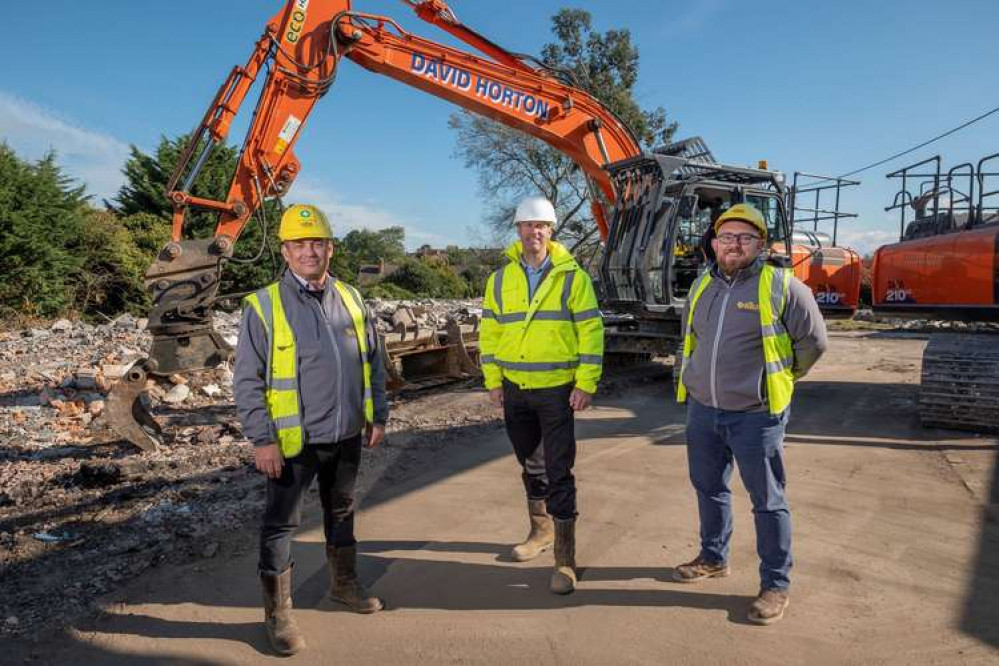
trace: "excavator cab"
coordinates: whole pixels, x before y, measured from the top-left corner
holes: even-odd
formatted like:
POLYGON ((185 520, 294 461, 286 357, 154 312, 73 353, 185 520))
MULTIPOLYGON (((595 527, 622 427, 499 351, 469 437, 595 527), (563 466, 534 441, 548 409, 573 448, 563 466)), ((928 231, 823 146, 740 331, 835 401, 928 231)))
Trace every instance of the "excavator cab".
POLYGON ((663 355, 672 354, 680 337, 682 310, 692 283, 712 258, 710 243, 715 218, 732 205, 746 201, 761 210, 769 224, 770 261, 783 266, 791 265, 786 249, 790 231, 785 207, 786 193, 782 173, 765 170, 716 164, 700 139, 694 138, 642 156, 622 161, 607 167, 621 196, 611 216, 610 229, 600 268, 600 295, 608 331, 607 349, 612 352, 663 355))

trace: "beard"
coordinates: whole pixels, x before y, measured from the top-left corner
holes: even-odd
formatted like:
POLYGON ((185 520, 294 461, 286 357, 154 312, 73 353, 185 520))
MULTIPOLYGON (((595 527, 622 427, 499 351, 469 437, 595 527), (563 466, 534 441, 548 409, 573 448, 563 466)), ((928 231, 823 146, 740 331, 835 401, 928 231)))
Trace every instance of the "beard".
POLYGON ((723 250, 717 257, 718 264, 722 271, 727 274, 732 274, 751 265, 756 257, 750 254, 740 251, 723 250))

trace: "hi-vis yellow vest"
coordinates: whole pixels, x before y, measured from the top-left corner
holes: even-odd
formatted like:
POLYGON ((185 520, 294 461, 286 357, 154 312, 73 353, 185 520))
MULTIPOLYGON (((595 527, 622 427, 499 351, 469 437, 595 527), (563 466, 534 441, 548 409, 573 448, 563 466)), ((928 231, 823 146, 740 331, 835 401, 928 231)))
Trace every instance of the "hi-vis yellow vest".
MULTIPOLYGON (((794 386, 793 364, 794 360, 793 344, 781 319, 786 303, 792 271, 764 264, 759 279, 758 300, 766 376, 766 383, 769 412, 774 415, 782 413, 791 403, 794 386)), ((677 402, 686 402, 687 391, 683 381, 682 373, 697 344, 692 331, 694 312, 700 297, 713 278, 709 271, 702 274, 690 289, 692 294, 686 324, 680 377, 677 390, 677 402)))
MULTIPOLYGON (((301 404, 297 375, 298 367, 295 336, 287 320, 280 295, 280 283, 276 282, 252 294, 245 299, 246 304, 252 307, 262 322, 269 338, 266 402, 269 416, 275 428, 282 455, 286 458, 294 457, 301 452, 303 444, 303 434, 301 422, 301 404)), ((358 291, 336 279, 334 285, 352 319, 360 352, 363 370, 365 420, 372 424, 374 411, 371 384, 371 369, 369 361, 363 301, 358 291)))
POLYGON ((526 389, 548 388, 574 382, 576 388, 594 394, 602 372, 604 343, 603 322, 591 280, 575 261, 569 251, 557 242, 550 242, 548 248, 553 265, 530 299, 526 272, 520 264, 522 245, 519 241, 507 248, 506 255, 510 262, 492 274, 487 282, 479 339, 482 369, 487 390, 500 387, 504 378, 526 389))

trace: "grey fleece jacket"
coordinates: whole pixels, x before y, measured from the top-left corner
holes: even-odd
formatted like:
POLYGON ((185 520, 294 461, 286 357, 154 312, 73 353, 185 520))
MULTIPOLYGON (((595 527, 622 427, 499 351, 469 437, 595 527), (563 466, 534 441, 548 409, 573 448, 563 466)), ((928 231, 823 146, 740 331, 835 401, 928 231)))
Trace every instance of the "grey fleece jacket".
MULTIPOLYGON (((329 443, 352 437, 362 432, 365 424, 363 410, 363 374, 360 352, 351 318, 334 286, 334 278, 328 279, 321 299, 311 296, 290 270, 286 270, 280 281, 280 294, 287 318, 295 336, 298 361, 298 382, 305 443, 329 443)), ((235 356, 234 389, 237 410, 245 436, 258 447, 276 442, 276 433, 267 412, 265 400, 268 349, 270 344, 265 327, 253 308, 245 307, 235 356)), ((385 393, 385 370, 377 346, 380 342, 372 318, 368 312, 367 338, 371 368, 375 423, 384 424, 388 417, 388 405, 385 393)))
MULTIPOLYGON (((765 371, 759 313, 757 306, 759 281, 763 263, 761 258, 729 279, 724 277, 716 265, 711 266, 712 280, 701 295, 694 313, 691 329, 697 345, 683 369, 683 380, 690 397, 704 405, 728 411, 762 411, 767 409, 765 371)), ((793 371, 796 379, 803 377, 827 349, 827 332, 821 313, 809 288, 792 276, 782 320, 793 343, 794 355, 793 371)), ((683 315, 683 322, 688 321, 689 299, 683 315)))

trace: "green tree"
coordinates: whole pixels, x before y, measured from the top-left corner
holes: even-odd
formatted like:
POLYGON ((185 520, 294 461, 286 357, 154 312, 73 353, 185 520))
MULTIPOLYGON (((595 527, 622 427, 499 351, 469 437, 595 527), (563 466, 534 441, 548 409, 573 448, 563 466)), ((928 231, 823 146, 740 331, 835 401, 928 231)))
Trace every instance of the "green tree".
POLYGON ((86 315, 98 312, 110 315, 127 310, 138 312, 149 306, 143 280, 145 270, 168 236, 168 225, 160 218, 140 214, 121 219, 111 212, 93 210, 83 189, 64 175, 51 154, 33 165, 17 157, 9 147, 0 143, 0 262, 5 278, 0 287, 0 306, 6 315, 19 314, 49 317, 75 312, 86 315))
POLYGON ((469 298, 472 294, 469 284, 446 265, 434 265, 414 259, 406 259, 399 269, 384 279, 379 285, 394 285, 418 296, 433 298, 469 298))
POLYGON ((410 300, 417 297, 413 293, 397 285, 383 281, 362 289, 362 292, 365 298, 379 298, 387 300, 410 300))
POLYGON ((137 227, 160 220, 152 216, 142 220, 142 214, 130 216, 122 220, 109 211, 91 211, 87 217, 85 233, 81 234, 72 245, 73 250, 86 260, 74 275, 74 303, 77 310, 86 313, 98 311, 111 316, 127 310, 135 314, 145 314, 150 304, 149 295, 144 285, 144 275, 152 260, 170 235, 164 225, 157 225, 134 233, 130 227, 137 227))
POLYGON ((74 186, 71 180, 61 172, 52 153, 33 165, 21 160, 6 143, 0 143, 0 270, 5 278, 0 283, 0 305, 6 312, 45 316, 54 316, 71 308, 73 304, 72 279, 84 265, 85 257, 73 251, 74 242, 86 228, 85 221, 89 210, 83 187, 74 186))
MULTIPOLYGON (((113 200, 105 202, 109 209, 126 218, 137 214, 150 215, 169 222, 172 217, 172 206, 165 196, 169 179, 188 142, 187 135, 170 139, 163 136, 153 154, 145 154, 134 145, 123 169, 125 182, 113 200)), ((235 260, 225 263, 221 291, 225 293, 249 291, 269 282, 283 263, 278 250, 277 229, 280 215, 276 202, 266 202, 247 225, 236 242, 234 253, 235 260)), ((225 201, 238 159, 238 152, 233 146, 221 145, 214 149, 190 190, 192 196, 225 201)), ((204 238, 213 236, 218 214, 192 209, 185 220, 184 238, 204 238)))
MULTIPOLYGON (((589 205, 590 192, 584 173, 570 158, 536 138, 483 117, 465 111, 451 115, 450 125, 456 132, 456 155, 478 173, 480 190, 489 208, 485 222, 496 244, 509 239, 513 233, 512 216, 517 202, 526 195, 542 194, 556 205, 559 221, 554 236, 576 254, 590 253, 599 243, 596 224, 589 205)), ((543 46, 541 60, 545 66, 570 78, 572 84, 592 94, 621 119, 645 148, 669 141, 676 129, 661 107, 644 111, 635 100, 633 94, 639 67, 639 55, 628 30, 594 31, 590 13, 576 9, 562 9, 552 17, 552 30, 556 41, 543 46)))
POLYGON ((375 263, 381 260, 391 263, 399 263, 405 256, 405 231, 403 227, 394 226, 378 230, 361 229, 348 232, 338 244, 347 253, 352 254, 360 263, 375 263))

